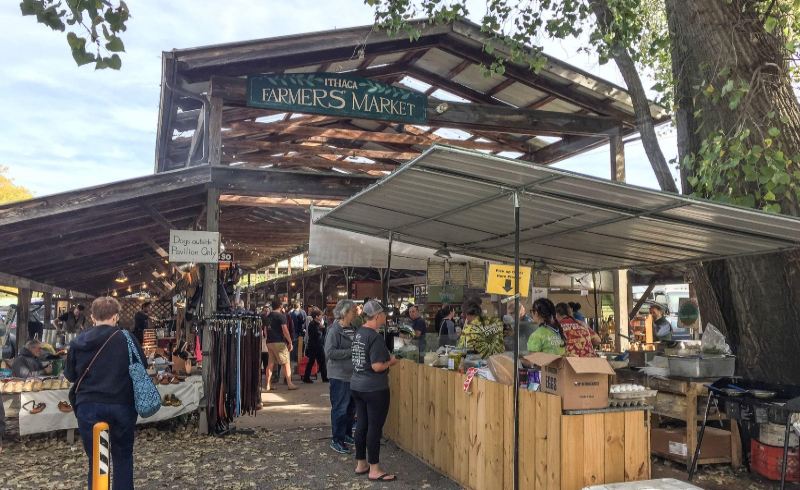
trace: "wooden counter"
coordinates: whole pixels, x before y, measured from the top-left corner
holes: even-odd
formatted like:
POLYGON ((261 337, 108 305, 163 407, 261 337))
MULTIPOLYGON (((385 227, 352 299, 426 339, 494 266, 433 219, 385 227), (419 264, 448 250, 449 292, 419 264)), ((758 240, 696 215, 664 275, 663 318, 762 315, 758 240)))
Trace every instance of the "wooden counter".
MULTIPOLYGON (((391 403, 384 433, 401 447, 467 488, 475 490, 511 488, 513 479, 513 387, 475 378, 468 394, 463 391, 464 375, 403 360, 390 370, 391 403)), ((524 489, 555 489, 576 490, 588 485, 650 479, 649 415, 646 410, 570 415, 562 415, 560 397, 522 389, 520 393, 520 487, 524 489)))

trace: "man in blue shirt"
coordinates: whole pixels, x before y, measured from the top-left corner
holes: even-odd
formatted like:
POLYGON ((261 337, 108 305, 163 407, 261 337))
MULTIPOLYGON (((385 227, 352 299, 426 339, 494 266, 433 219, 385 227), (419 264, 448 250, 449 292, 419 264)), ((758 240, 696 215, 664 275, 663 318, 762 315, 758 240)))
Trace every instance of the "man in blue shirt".
POLYGON ((411 326, 415 333, 415 337, 418 341, 419 351, 420 355, 419 358, 419 362, 424 362, 424 354, 426 351, 426 339, 425 335, 427 332, 427 326, 425 320, 421 318, 419 310, 416 305, 410 305, 408 309, 409 318, 411 319, 411 326))

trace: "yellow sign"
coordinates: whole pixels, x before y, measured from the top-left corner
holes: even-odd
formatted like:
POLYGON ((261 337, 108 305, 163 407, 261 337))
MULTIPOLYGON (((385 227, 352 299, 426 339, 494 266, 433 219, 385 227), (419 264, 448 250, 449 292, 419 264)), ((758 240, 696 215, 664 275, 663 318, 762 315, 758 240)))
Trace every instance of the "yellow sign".
MULTIPOLYGON (((512 265, 490 264, 488 272, 486 292, 490 294, 508 295, 509 296, 516 294, 514 280, 515 267, 512 265)), ((520 273, 519 277, 520 293, 523 298, 529 296, 532 267, 520 266, 519 271, 520 273)))

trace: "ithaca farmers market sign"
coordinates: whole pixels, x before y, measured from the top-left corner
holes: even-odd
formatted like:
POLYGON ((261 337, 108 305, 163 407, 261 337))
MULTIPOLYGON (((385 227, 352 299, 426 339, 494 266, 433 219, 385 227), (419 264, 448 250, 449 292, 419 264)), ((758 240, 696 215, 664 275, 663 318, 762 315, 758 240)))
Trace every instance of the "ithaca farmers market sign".
POLYGON ((297 74, 284 74, 249 76, 247 82, 247 106, 291 112, 310 113, 420 124, 427 123, 427 95, 367 79, 332 73, 299 73, 297 74))

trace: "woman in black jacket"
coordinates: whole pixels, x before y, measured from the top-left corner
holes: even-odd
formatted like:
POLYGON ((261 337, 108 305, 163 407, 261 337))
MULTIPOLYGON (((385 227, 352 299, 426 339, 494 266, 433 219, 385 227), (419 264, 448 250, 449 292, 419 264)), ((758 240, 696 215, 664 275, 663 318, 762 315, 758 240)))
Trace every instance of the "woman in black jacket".
MULTIPOLYGON (((96 298, 91 307, 91 318, 95 326, 82 332, 71 344, 65 367, 65 377, 74 384, 71 395, 82 441, 89 460, 88 488, 92 488, 92 450, 93 428, 97 422, 106 422, 109 426, 110 450, 113 473, 113 490, 133 489, 133 451, 135 427, 137 416, 134 403, 133 387, 128 370, 129 361, 126 337, 117 325, 119 320, 120 304, 112 297, 96 298)), ((146 358, 138 342, 132 339, 143 363, 146 358)))
POLYGON ((320 321, 321 311, 316 307, 311 310, 310 314, 311 320, 309 324, 307 333, 308 339, 306 350, 308 361, 302 381, 305 383, 314 383, 310 378, 314 362, 316 362, 321 373, 323 382, 328 382, 326 361, 325 358, 323 336, 323 328, 320 321))

